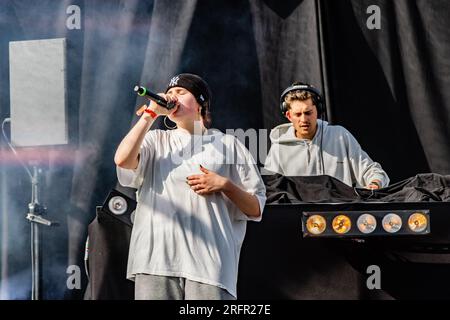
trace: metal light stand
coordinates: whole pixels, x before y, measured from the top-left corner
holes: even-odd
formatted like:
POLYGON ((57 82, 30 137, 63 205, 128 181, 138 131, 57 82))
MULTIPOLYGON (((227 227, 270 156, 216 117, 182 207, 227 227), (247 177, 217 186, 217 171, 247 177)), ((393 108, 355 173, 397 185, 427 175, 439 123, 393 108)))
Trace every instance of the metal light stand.
POLYGON ((32 185, 32 195, 31 202, 28 206, 29 211, 26 218, 31 223, 31 248, 32 270, 32 300, 40 300, 41 274, 40 268, 41 266, 40 256, 41 252, 40 241, 40 225, 51 226, 57 226, 59 223, 50 221, 41 216, 46 213, 47 208, 43 206, 39 203, 39 194, 40 174, 42 171, 36 164, 32 164, 33 168, 33 172, 31 181, 32 185))

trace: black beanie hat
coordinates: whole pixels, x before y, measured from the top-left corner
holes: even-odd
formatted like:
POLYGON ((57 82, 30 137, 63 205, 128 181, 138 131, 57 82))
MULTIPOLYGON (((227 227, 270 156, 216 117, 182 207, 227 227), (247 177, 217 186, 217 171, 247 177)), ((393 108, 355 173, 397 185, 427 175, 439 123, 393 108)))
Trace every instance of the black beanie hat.
POLYGON ((211 105, 211 92, 207 83, 200 77, 198 75, 186 73, 182 73, 173 77, 170 81, 165 91, 166 94, 171 88, 176 87, 181 87, 186 89, 193 94, 199 104, 202 106, 208 105, 209 109, 211 105))

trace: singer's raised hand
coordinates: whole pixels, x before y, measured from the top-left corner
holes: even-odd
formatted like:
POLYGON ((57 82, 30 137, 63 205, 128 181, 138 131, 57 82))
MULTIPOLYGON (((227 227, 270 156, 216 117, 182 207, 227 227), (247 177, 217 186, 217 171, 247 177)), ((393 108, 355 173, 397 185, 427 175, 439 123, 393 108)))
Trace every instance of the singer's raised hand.
POLYGON ((148 105, 144 105, 140 108, 138 109, 136 113, 138 116, 142 116, 144 119, 148 120, 153 118, 151 114, 151 112, 146 112, 146 110, 150 110, 159 116, 160 115, 169 115, 177 110, 179 106, 178 100, 176 96, 170 96, 163 93, 158 93, 158 95, 165 99, 168 103, 173 103, 176 105, 173 109, 169 110, 159 105, 154 101, 150 99, 149 100, 150 103, 148 105))
POLYGON ((149 107, 147 108, 151 110, 154 112, 158 115, 169 115, 174 112, 177 109, 178 105, 178 100, 176 96, 170 96, 163 93, 158 93, 158 95, 164 98, 168 103, 172 103, 176 105, 176 107, 170 110, 167 109, 159 105, 154 101, 149 99, 150 103, 149 107))

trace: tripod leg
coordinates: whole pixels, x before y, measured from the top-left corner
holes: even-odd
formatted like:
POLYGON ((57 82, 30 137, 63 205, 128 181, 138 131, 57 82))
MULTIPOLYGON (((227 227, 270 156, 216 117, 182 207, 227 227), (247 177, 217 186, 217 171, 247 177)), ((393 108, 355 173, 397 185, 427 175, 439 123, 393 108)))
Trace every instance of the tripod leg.
POLYGON ((31 244, 32 266, 32 300, 40 300, 40 243, 39 224, 31 222, 31 238, 32 246, 31 244))

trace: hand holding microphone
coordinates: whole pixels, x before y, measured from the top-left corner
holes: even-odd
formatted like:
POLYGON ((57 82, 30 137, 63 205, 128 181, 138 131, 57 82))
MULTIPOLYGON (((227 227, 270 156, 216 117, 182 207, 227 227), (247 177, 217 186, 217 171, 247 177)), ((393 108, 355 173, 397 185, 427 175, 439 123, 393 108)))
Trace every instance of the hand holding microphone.
POLYGON ((141 86, 135 86, 134 91, 140 96, 145 96, 151 101, 150 105, 144 105, 136 111, 136 115, 140 116, 145 113, 153 119, 160 115, 169 115, 174 112, 175 112, 178 106, 178 98, 174 97, 167 96, 163 93, 156 94, 141 86))

